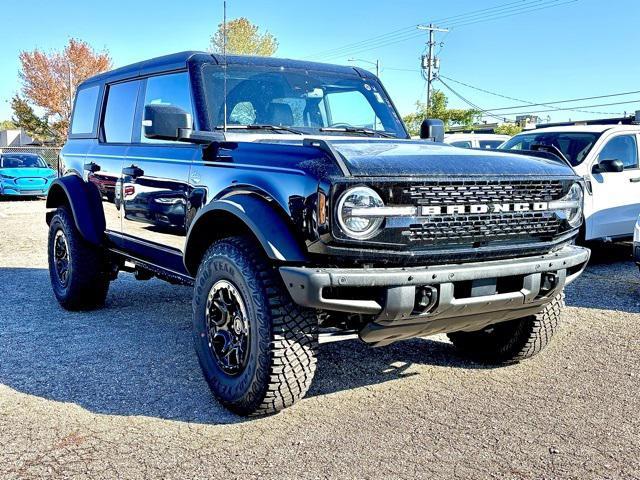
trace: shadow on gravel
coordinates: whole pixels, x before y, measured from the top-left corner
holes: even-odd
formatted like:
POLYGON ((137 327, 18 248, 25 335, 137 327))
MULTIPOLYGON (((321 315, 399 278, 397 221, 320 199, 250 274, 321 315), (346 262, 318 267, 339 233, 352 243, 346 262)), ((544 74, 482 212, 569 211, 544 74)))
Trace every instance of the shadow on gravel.
MULTIPOLYGON (((46 269, 0 268, 0 297, 4 306, 0 311, 0 382, 20 392, 56 401, 73 403, 94 413, 130 416, 139 415, 164 419, 213 424, 239 423, 245 420, 228 412, 214 400, 201 374, 192 344, 190 312, 191 288, 172 286, 159 281, 138 282, 129 275, 123 275, 112 284, 106 308, 90 312, 71 313, 60 309, 50 289, 48 273, 46 269)), ((378 349, 353 341, 323 345, 320 350, 318 371, 309 396, 318 396, 377 384, 413 375, 409 368, 417 363, 453 368, 486 368, 458 356, 449 343, 434 340, 414 339, 378 349)), ((640 276, 632 263, 623 258, 623 250, 616 246, 613 253, 604 254, 604 259, 589 266, 584 276, 570 286, 567 297, 569 305, 640 313, 640 276)))
POLYGON ((632 260, 632 247, 629 242, 605 244, 600 243, 588 245, 592 252, 590 262, 582 276, 578 278, 575 282, 567 287, 566 293, 567 305, 585 308, 620 311, 630 313, 640 313, 640 273, 638 268, 632 260))
MULTIPOLYGON (((237 423, 245 420, 228 412, 214 400, 201 374, 192 344, 190 313, 191 288, 172 286, 159 281, 140 282, 125 274, 112 284, 106 308, 90 312, 67 312, 59 307, 50 289, 47 269, 4 268, 0 270, 0 296, 5 307, 0 313, 0 382, 20 392, 56 401, 74 403, 94 413, 117 415, 138 415, 192 422, 218 424, 237 423)), ((341 342, 321 346, 319 366, 310 395, 321 395, 380 383, 404 377, 411 364, 429 364, 472 369, 477 366, 456 356, 450 344, 418 339, 374 350, 360 342, 341 342)))

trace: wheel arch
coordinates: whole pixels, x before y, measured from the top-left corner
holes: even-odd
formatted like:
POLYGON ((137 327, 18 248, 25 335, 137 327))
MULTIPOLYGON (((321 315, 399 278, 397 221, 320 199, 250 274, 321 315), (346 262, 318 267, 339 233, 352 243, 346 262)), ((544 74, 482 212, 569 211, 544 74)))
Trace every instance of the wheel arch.
MULTIPOLYGON (((78 230, 83 238, 94 245, 100 245, 103 240, 106 225, 103 207, 99 192, 95 186, 87 183, 75 175, 69 175, 55 180, 50 187, 46 201, 46 209, 65 207, 69 209, 78 230)), ((46 218, 48 224, 54 212, 48 212, 46 218)))
POLYGON ((292 226, 286 220, 283 215, 277 211, 264 200, 254 195, 235 195, 227 199, 215 200, 201 210, 195 218, 189 229, 185 246, 184 262, 187 272, 195 276, 202 256, 210 245, 215 241, 227 237, 239 235, 250 235, 256 239, 269 259, 279 262, 298 263, 303 263, 307 261, 307 256, 303 247, 294 234, 292 226))

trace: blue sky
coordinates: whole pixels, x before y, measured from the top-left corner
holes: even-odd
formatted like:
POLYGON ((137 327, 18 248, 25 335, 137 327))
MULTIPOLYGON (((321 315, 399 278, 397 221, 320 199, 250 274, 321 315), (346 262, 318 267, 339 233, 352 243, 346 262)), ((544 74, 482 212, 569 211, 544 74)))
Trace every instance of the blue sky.
MULTIPOLYGON (((381 59, 382 79, 401 112, 409 113, 418 99, 424 99, 424 81, 417 70, 427 35, 410 34, 412 25, 494 7, 505 14, 528 6, 528 13, 461 26, 437 37, 445 42, 440 54, 442 75, 494 92, 535 103, 640 90, 640 67, 636 50, 640 19, 640 0, 579 0, 566 4, 567 0, 459 0, 455 1, 399 0, 392 1, 328 0, 313 3, 290 0, 271 2, 252 0, 228 0, 228 18, 244 16, 274 34, 281 44, 276 56, 324 60, 344 64, 352 55, 368 60, 381 59), (363 51, 369 44, 341 51, 330 59, 316 54, 407 27, 405 40, 363 51)), ((221 20, 222 0, 112 0, 108 2, 23 0, 3 0, 5 16, 0 31, 0 120, 10 117, 9 99, 18 91, 18 55, 20 51, 38 48, 49 50, 62 48, 70 37, 82 38, 98 49, 107 48, 117 66, 176 51, 207 48, 210 36, 221 20)), ((490 95, 452 82, 447 82, 459 93, 485 110, 524 103, 490 95)), ((540 114, 554 121, 606 116, 568 111, 555 111, 540 114)), ((639 101, 624 105, 590 108, 586 110, 616 114, 640 109, 639 101)), ((562 105, 569 106, 640 100, 638 94, 562 105)), ((451 107, 466 107, 463 102, 448 92, 451 107)), ((438 23, 444 27, 455 22, 463 23, 460 18, 438 23)), ((528 107, 512 111, 523 112, 547 107, 528 107)), ((475 21, 483 17, 465 17, 475 21)))

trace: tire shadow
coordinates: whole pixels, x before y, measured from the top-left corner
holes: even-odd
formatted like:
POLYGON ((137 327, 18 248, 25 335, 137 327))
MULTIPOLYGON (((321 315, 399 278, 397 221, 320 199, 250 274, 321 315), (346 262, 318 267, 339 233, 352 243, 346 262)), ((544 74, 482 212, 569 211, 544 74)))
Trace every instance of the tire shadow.
MULTIPOLYGON (((0 298, 13 308, 0 311, 0 383, 24 393, 59 402, 70 402, 97 414, 152 417, 198 423, 225 424, 247 421, 222 408, 211 394, 202 376, 192 344, 191 329, 191 288, 175 287, 156 280, 145 282, 136 281, 129 275, 123 275, 111 285, 106 308, 88 312, 68 312, 59 307, 50 288, 48 271, 44 269, 0 268, 0 298)), ((317 396, 381 383, 415 374, 407 371, 412 364, 426 364, 459 368, 482 368, 456 355, 451 344, 432 340, 415 339, 375 350, 358 341, 340 342, 320 346, 318 371, 309 395, 317 396)))

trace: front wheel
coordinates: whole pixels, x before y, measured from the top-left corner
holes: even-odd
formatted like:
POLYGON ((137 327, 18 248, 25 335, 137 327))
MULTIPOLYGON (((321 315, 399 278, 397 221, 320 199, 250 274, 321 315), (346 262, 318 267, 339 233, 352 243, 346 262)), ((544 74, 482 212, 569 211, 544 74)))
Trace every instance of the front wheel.
POLYGON ((514 363, 532 357, 540 352, 550 341, 558 327, 561 310, 564 305, 564 292, 555 297, 542 311, 537 314, 514 320, 495 324, 479 331, 469 332, 455 332, 447 335, 455 347, 464 354, 479 362, 497 364, 501 363, 506 364, 514 363))
POLYGON ((312 381, 316 367, 317 335, 317 318, 312 310, 302 308, 293 303, 278 274, 261 252, 261 248, 250 239, 242 237, 234 237, 215 242, 205 254, 196 275, 193 302, 193 320, 195 347, 203 373, 215 397, 230 410, 241 415, 270 414, 288 407, 304 396, 312 381))

